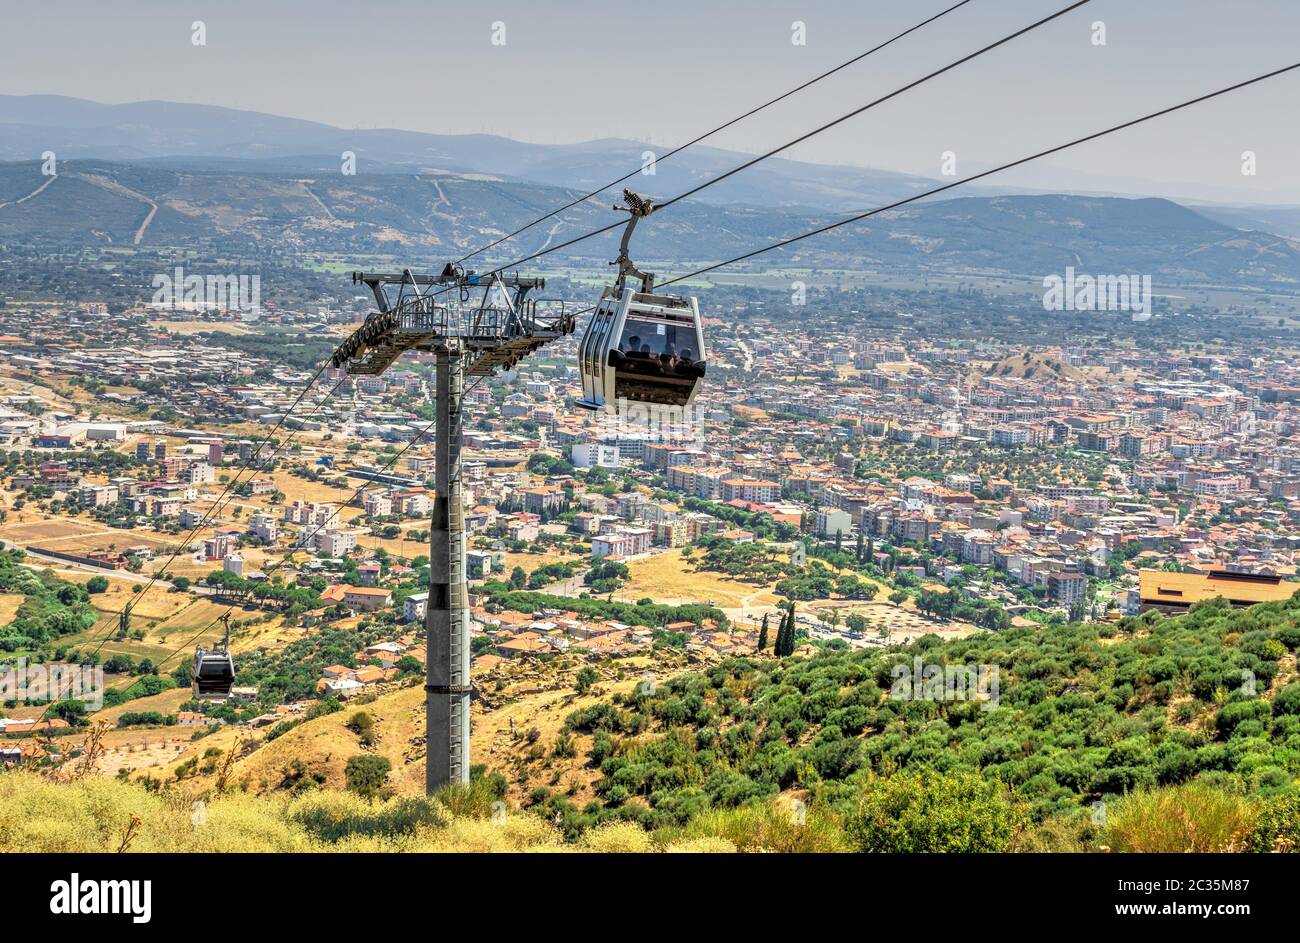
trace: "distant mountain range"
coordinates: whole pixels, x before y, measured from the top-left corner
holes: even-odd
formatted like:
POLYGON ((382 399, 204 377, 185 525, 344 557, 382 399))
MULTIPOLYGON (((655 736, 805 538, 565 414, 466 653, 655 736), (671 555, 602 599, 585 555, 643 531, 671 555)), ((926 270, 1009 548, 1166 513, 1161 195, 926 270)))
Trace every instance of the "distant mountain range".
MULTIPOLYGON (((0 96, 0 160, 33 160, 47 150, 65 158, 90 157, 118 161, 163 161, 167 167, 233 171, 254 170, 285 173, 338 172, 345 150, 356 155, 359 173, 404 173, 424 169, 464 174, 474 173, 590 191, 642 165, 646 144, 612 138, 569 145, 539 145, 491 135, 445 135, 395 130, 349 130, 309 121, 211 106, 152 101, 112 105, 59 96, 0 96)), ((836 210, 880 204, 932 187, 936 182, 893 172, 823 165, 773 158, 700 194, 701 202, 805 207, 836 210)), ((667 198, 742 162, 750 155, 698 145, 656 165, 654 176, 638 176, 634 188, 667 198)))
MULTIPOLYGON (((385 254, 425 261, 460 255, 603 184, 639 163, 644 144, 612 140, 565 146, 533 145, 485 135, 434 135, 397 131, 347 131, 311 122, 213 107, 156 102, 112 106, 56 96, 0 97, 0 156, 25 159, 0 165, 0 241, 78 245, 204 246, 231 253, 312 251, 361 256, 385 254), (48 149, 58 157, 58 178, 43 177, 37 156, 48 149), (357 174, 343 175, 339 155, 346 149, 357 154, 357 174)), ((983 195, 918 202, 775 252, 761 261, 770 265, 893 270, 997 271, 1041 277, 1073 265, 1081 273, 1150 273, 1164 282, 1297 287, 1300 276, 1300 209, 1208 206, 1192 209, 1166 200, 1060 195, 983 195)), ((882 172, 770 160, 654 217, 637 232, 638 257, 688 263, 729 257, 929 188, 935 181, 882 172)), ((481 259, 482 265, 505 263, 619 219, 611 210, 613 190, 533 229, 481 259)), ((662 199, 741 162, 743 154, 693 147, 649 176, 634 178, 633 187, 662 199)), ((552 259, 608 260, 616 254, 616 233, 609 233, 553 254, 552 259)))

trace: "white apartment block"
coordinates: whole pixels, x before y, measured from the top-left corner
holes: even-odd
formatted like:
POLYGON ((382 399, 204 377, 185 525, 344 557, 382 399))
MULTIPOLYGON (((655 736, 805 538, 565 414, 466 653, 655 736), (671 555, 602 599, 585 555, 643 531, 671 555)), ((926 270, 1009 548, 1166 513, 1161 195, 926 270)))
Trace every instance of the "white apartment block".
POLYGON ((278 521, 272 515, 259 513, 252 516, 249 521, 249 530, 266 543, 273 543, 278 540, 280 533, 278 521))
POLYGON ((391 515, 393 511, 391 498, 388 494, 381 492, 374 492, 367 496, 365 502, 365 513, 371 517, 381 517, 391 515))
POLYGON ((577 442, 571 446, 571 462, 577 468, 589 468, 593 467, 616 468, 620 466, 620 454, 618 446, 592 442, 577 442))
POLYGON ((626 527, 610 533, 594 536, 592 540, 592 558, 597 559, 609 558, 614 559, 624 559, 648 553, 652 545, 654 532, 648 528, 638 528, 626 527))
POLYGON ((357 547, 357 532, 350 530, 336 530, 332 529, 319 532, 315 536, 315 546, 318 551, 333 557, 341 557, 357 547))
POLYGON ((429 592, 412 594, 403 601, 403 619, 408 622, 423 622, 426 614, 429 592))

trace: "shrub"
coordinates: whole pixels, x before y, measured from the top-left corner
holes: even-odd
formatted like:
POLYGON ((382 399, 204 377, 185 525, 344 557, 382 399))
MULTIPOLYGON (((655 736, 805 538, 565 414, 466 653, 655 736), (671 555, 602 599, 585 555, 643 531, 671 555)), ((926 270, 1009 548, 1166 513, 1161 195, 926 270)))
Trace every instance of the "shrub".
POLYGON ((360 743, 367 747, 373 746, 376 740, 374 729, 374 721, 370 714, 363 711, 357 711, 348 719, 346 726, 358 735, 360 743))
POLYGON ((144 712, 125 712, 118 718, 118 727, 124 727, 149 725, 158 726, 176 724, 176 714, 163 714, 157 711, 146 711, 144 712))
POLYGON ((137 783, 94 776, 59 784, 27 771, 12 771, 0 777, 0 852, 114 852, 134 814, 141 822, 130 850, 140 852, 266 852, 345 851, 517 851, 560 848, 560 837, 554 827, 532 815, 510 815, 497 822, 449 818, 437 804, 418 797, 368 802, 355 795, 317 791, 299 798, 255 796, 237 791, 208 799, 205 806, 206 826, 195 827, 190 802, 177 794, 159 793, 157 781, 137 783))
POLYGON ((348 789, 365 798, 373 798, 385 784, 388 773, 391 769, 391 762, 385 757, 362 754, 351 757, 347 762, 345 768, 345 776, 348 789))
POLYGON ((373 719, 368 713, 361 711, 357 711, 347 721, 346 726, 354 732, 358 734, 364 734, 373 729, 373 719))
POLYGON ((1232 737, 1238 726, 1248 721, 1267 719, 1271 713, 1271 708, 1268 702, 1260 700, 1248 700, 1228 703, 1219 712, 1216 719, 1216 723, 1221 734, 1226 737, 1232 737))
POLYGON ((434 799, 457 818, 486 819, 505 809, 501 803, 508 785, 501 774, 475 775, 478 771, 477 766, 471 773, 471 781, 467 784, 455 783, 445 786, 435 794, 434 799))
POLYGON ((301 826, 313 837, 328 842, 335 842, 356 836, 376 836, 393 837, 414 834, 421 829, 446 827, 450 820, 443 808, 431 800, 419 797, 400 797, 384 803, 368 803, 358 796, 315 790, 295 800, 288 810, 288 820, 301 826))
POLYGON ((845 826, 849 838, 860 851, 876 852, 995 852, 1007 850, 1017 829, 1019 816, 1001 783, 986 781, 971 773, 940 774, 927 770, 917 773, 904 772, 870 780, 864 785, 856 810, 845 826))
POLYGON ((1246 850, 1257 852, 1300 852, 1300 793, 1291 792, 1264 802, 1258 810, 1254 824, 1244 843, 1246 850))
POLYGON ((1278 716, 1287 715, 1300 715, 1300 681, 1288 685, 1278 692, 1273 701, 1273 713, 1278 716))

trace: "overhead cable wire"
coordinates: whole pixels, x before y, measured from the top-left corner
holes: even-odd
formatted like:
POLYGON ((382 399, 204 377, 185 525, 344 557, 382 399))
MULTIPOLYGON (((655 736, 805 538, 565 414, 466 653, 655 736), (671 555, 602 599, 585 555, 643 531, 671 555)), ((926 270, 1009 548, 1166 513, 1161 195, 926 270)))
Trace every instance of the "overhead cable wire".
MULTIPOLYGON (((913 33, 968 4, 972 0, 962 0, 896 34, 890 38, 769 100, 709 130, 655 158, 656 165, 697 144, 859 62, 913 33)), ((549 212, 477 249, 460 258, 456 264, 462 264, 468 260, 608 190, 635 177, 643 171, 638 168, 549 212)))
MULTIPOLYGON (((895 98, 900 95, 1033 31, 1091 2, 1091 0, 1076 0, 1070 4, 1032 23, 1018 29, 928 74, 813 129, 785 143, 699 184, 680 194, 655 205, 656 212, 704 190, 791 147, 895 98)), ((548 246, 525 256, 483 273, 479 277, 488 278, 586 240, 626 226, 626 220, 620 219, 605 226, 548 246)), ((437 296, 457 286, 432 293, 437 296)))
POLYGON ((906 205, 1005 171, 1132 127, 1299 69, 1300 62, 1292 64, 1219 89, 1052 147, 885 205, 771 244, 722 262, 714 263, 692 272, 659 283, 660 287, 680 282, 753 257, 906 205))

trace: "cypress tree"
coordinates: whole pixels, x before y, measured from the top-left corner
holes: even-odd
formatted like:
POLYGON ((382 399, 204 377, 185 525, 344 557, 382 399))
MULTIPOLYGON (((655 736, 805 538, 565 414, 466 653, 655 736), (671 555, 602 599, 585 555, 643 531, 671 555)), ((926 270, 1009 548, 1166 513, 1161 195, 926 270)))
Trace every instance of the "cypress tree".
POLYGON ((795 624, 795 615, 793 602, 781 622, 774 650, 775 654, 782 657, 790 655, 794 652, 795 624))
POLYGON ((764 614, 759 635, 757 648, 760 652, 767 648, 768 643, 769 623, 768 614, 764 614))

